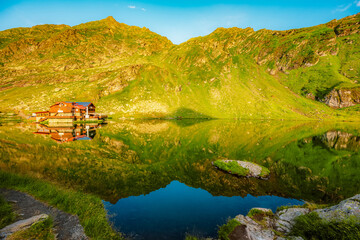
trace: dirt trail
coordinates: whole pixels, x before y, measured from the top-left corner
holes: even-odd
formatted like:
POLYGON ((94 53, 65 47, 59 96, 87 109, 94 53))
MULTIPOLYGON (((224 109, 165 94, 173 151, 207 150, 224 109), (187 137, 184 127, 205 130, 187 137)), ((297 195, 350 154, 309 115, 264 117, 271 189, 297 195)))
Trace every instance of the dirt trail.
POLYGON ((84 230, 79 221, 78 217, 64 212, 56 208, 51 207, 44 203, 37 200, 28 194, 12 190, 0 189, 0 194, 8 201, 12 202, 13 208, 19 217, 15 220, 20 220, 30 218, 30 217, 44 213, 52 217, 54 221, 54 229, 57 240, 79 240, 88 239, 84 232, 84 230))

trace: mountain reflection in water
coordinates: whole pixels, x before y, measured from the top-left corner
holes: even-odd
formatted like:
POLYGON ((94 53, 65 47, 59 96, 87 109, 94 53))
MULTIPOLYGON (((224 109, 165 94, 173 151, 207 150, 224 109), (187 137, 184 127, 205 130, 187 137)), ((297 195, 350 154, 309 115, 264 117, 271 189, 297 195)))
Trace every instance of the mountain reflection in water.
MULTIPOLYGON (((237 121, 225 120, 203 121, 166 121, 155 120, 151 121, 133 121, 111 122, 105 126, 78 126, 62 128, 46 128, 24 123, 0 126, 0 170, 43 178, 70 187, 98 195, 105 201, 110 214, 117 215, 114 219, 116 226, 130 233, 141 234, 135 224, 124 225, 119 219, 132 211, 134 220, 141 216, 143 204, 149 201, 148 207, 154 206, 158 189, 166 201, 167 211, 177 211, 170 208, 174 199, 168 196, 169 191, 179 191, 178 197, 189 193, 187 201, 189 207, 192 194, 195 200, 203 201, 204 206, 209 206, 200 214, 194 211, 192 217, 184 217, 181 221, 182 229, 188 229, 192 232, 207 230, 214 232, 215 226, 224 222, 227 215, 232 216, 246 212, 248 208, 242 205, 246 199, 254 203, 251 207, 266 207, 269 201, 273 201, 271 208, 281 205, 289 199, 309 201, 319 203, 335 203, 360 192, 360 159, 359 155, 360 137, 360 127, 355 123, 347 123, 256 121, 237 121), (237 177, 215 169, 211 162, 218 159, 231 159, 251 161, 268 168, 272 172, 269 180, 237 177), (216 209, 216 199, 232 199, 233 196, 239 202, 232 205, 229 200, 229 209, 217 215, 223 222, 207 221, 205 212, 216 209), (67 141, 83 135, 90 137, 93 141, 67 141), (127 205, 128 213, 119 209, 127 205), (142 204, 132 205, 131 199, 142 204), (47 134, 37 134, 33 132, 42 132, 47 134), (208 226, 200 227, 208 222, 208 226), (57 144, 58 140, 64 144, 57 144)), ((165 236, 172 229, 158 229, 165 236)), ((163 219, 157 219, 165 222, 167 215, 162 213, 163 219)), ((143 222, 143 229, 150 226, 143 222)), ((151 222, 150 216, 147 221, 151 222)))
POLYGON ((213 196, 206 191, 199 188, 192 188, 184 184, 177 181, 173 181, 167 186, 149 194, 135 197, 130 197, 119 200, 116 204, 111 204, 105 201, 105 207, 112 217, 110 219, 119 230, 124 233, 132 239, 161 239, 184 240, 187 234, 206 237, 216 237, 217 233, 218 227, 226 222, 228 218, 233 217, 239 214, 247 214, 251 208, 259 206, 272 209, 275 212, 278 206, 293 205, 303 205, 302 201, 274 196, 262 196, 256 197, 249 195, 243 198, 237 196, 231 197, 217 196, 213 196))

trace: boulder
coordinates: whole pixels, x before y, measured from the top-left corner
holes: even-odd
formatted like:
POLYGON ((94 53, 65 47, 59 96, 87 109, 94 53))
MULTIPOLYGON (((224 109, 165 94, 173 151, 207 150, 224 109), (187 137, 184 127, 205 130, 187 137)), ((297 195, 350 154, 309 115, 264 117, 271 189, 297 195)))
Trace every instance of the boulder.
POLYGON ((360 89, 358 88, 355 88, 351 89, 338 89, 340 90, 333 89, 331 92, 326 95, 322 101, 324 102, 329 106, 333 108, 341 108, 346 107, 353 106, 360 103, 360 89))
POLYGON ((306 214, 310 212, 310 210, 306 208, 287 208, 289 209, 285 209, 276 213, 277 218, 278 218, 275 223, 275 226, 276 230, 284 233, 288 233, 291 231, 292 227, 295 223, 295 218, 302 215, 306 214))
MULTIPOLYGON (((238 226, 237 226, 231 234, 230 232, 229 238, 232 240, 273 240, 275 237, 275 235, 271 228, 265 224, 263 225, 258 223, 248 216, 239 215, 234 218, 242 224, 238 226)), ((268 222, 270 221, 266 221, 264 222, 268 222)))
POLYGON ((42 221, 48 218, 49 216, 46 214, 42 214, 27 218, 29 219, 20 220, 12 224, 11 224, 0 230, 0 237, 1 239, 5 238, 10 235, 18 231, 24 230, 30 227, 35 223, 42 221))
POLYGON ((322 209, 315 210, 314 212, 318 213, 319 217, 325 220, 330 221, 340 221, 348 219, 351 217, 353 219, 358 219, 360 222, 360 194, 342 201, 337 205, 330 207, 322 209))
POLYGON ((257 178, 266 179, 269 177, 269 170, 266 168, 257 164, 251 162, 236 160, 221 160, 222 162, 227 163, 231 162, 235 162, 240 166, 245 169, 248 169, 249 173, 248 171, 247 177, 253 177, 257 178))

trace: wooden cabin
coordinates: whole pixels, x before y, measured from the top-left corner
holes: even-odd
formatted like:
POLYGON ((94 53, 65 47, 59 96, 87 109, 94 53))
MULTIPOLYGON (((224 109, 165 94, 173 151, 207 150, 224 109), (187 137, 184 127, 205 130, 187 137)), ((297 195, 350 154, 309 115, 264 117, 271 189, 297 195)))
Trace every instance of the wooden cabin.
POLYGON ((57 102, 51 106, 49 111, 36 112, 34 115, 36 116, 36 122, 41 122, 47 120, 54 122, 67 122, 91 120, 104 120, 108 117, 106 115, 97 113, 95 111, 96 108, 94 104, 90 102, 74 102, 65 101, 61 102, 57 102))

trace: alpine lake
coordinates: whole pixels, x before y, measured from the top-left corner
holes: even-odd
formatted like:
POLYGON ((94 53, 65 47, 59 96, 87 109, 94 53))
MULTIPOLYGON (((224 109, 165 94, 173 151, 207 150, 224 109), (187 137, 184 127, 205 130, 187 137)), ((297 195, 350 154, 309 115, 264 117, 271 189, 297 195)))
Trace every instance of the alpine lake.
POLYGON ((216 237, 219 226, 239 214, 246 214, 253 207, 271 208, 274 212, 278 207, 286 205, 301 205, 305 202, 322 203, 337 203, 360 192, 360 126, 356 123, 309 121, 246 121, 224 120, 150 120, 110 121, 104 125, 93 124, 62 126, 48 126, 25 123, 0 123, 0 170, 42 179, 100 196, 109 215, 110 220, 116 229, 132 239, 184 239, 187 234, 203 237, 216 237), (249 161, 267 167, 270 171, 270 178, 266 180, 255 178, 238 177, 215 168, 212 163, 219 159, 227 159, 249 161))

